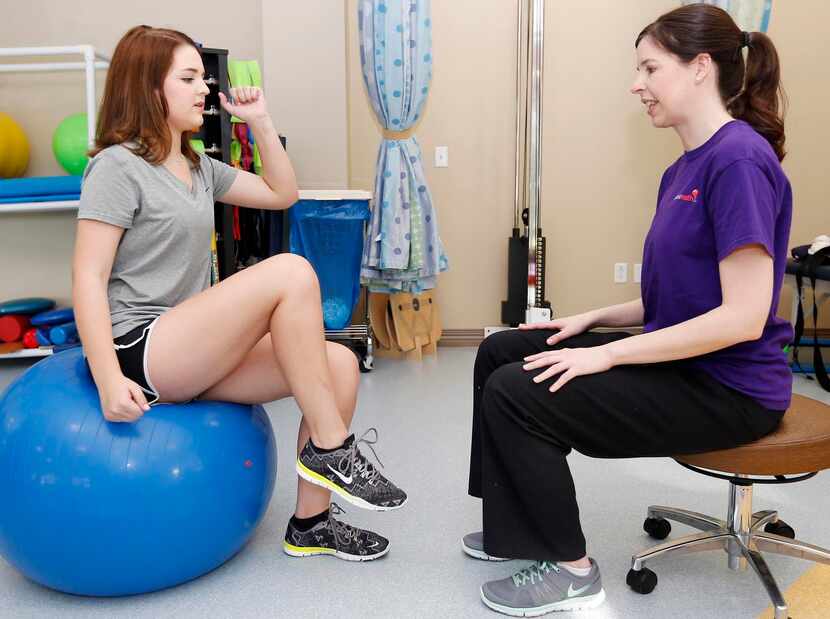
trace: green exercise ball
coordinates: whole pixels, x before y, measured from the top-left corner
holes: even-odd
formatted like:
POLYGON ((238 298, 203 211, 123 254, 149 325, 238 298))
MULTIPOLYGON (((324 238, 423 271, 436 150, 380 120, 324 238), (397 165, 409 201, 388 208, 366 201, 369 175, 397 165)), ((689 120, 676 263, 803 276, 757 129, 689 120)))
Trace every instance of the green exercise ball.
POLYGON ((71 175, 82 175, 86 167, 88 160, 87 153, 88 149, 87 126, 87 118, 84 112, 66 117, 58 126, 53 135, 52 145, 54 154, 59 164, 71 175))

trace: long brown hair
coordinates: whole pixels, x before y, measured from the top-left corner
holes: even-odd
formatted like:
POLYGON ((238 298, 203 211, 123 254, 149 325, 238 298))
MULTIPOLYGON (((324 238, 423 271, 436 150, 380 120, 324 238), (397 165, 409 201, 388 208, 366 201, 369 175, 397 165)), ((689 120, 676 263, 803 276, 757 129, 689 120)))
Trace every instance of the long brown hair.
POLYGON ((783 114, 786 104, 786 97, 780 82, 780 65, 777 52, 770 38, 762 32, 743 33, 727 12, 720 8, 705 4, 691 4, 672 10, 644 28, 636 39, 635 48, 645 36, 651 37, 663 48, 688 63, 701 53, 708 53, 718 68, 718 89, 727 110, 734 118, 744 120, 769 142, 780 160, 786 156, 783 114), (748 47, 746 64, 742 52, 744 46, 748 47))
MULTIPOLYGON (((91 157, 111 145, 132 142, 131 150, 150 163, 157 164, 165 160, 172 149, 170 130, 166 120, 170 109, 163 93, 163 82, 172 64, 174 51, 180 45, 190 45, 199 50, 192 38, 178 31, 141 25, 132 28, 122 37, 116 47, 109 67, 97 126, 95 147, 89 153, 91 157)), ((195 167, 200 158, 190 145, 190 132, 183 132, 181 142, 181 152, 195 167)))

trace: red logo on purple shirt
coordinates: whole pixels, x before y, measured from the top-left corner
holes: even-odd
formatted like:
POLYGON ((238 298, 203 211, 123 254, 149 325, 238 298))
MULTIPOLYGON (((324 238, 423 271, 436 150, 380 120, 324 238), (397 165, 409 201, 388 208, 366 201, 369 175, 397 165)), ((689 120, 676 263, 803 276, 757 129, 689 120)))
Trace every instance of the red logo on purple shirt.
POLYGON ((698 197, 699 193, 698 189, 693 189, 691 194, 677 194, 674 198, 674 200, 680 200, 688 202, 696 202, 698 197))

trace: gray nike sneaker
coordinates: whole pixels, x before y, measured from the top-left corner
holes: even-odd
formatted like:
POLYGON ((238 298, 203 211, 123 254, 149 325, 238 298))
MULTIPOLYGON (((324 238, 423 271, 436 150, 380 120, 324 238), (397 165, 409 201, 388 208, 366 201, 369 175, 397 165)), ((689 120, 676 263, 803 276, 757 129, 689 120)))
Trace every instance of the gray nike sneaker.
POLYGON ((566 569, 548 561, 539 561, 505 579, 485 583, 480 590, 481 598, 485 605, 498 612, 516 617, 533 617, 556 611, 565 611, 589 609, 599 606, 605 598, 598 566, 591 558, 591 569, 588 575, 584 577, 576 576, 566 569))
POLYGON ((363 442, 374 452, 372 445, 377 442, 377 432, 375 428, 371 428, 356 441, 354 435, 350 435, 342 446, 334 451, 323 453, 316 450, 310 439, 302 449, 296 462, 296 469, 299 476, 311 483, 330 490, 349 502, 359 507, 375 511, 386 511, 401 508, 407 500, 407 494, 385 477, 380 472, 359 450, 358 445, 363 442), (374 441, 365 437, 374 431, 374 441))
POLYGON ((492 561, 506 561, 510 559, 504 558, 492 556, 486 553, 484 549, 483 538, 483 531, 478 531, 464 536, 462 540, 462 549, 464 553, 476 559, 492 561))

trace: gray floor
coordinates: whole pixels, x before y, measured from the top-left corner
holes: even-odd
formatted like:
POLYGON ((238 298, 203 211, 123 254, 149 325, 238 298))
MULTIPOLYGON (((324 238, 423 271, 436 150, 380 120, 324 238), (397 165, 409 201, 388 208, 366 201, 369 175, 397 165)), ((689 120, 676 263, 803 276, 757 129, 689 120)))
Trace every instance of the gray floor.
MULTIPOLYGON (((474 349, 440 349, 438 358, 428 358, 421 364, 380 360, 374 372, 364 375, 355 430, 377 426, 380 432, 378 451, 389 475, 410 493, 410 505, 396 513, 374 514, 347 507, 349 522, 374 528, 392 539, 392 551, 382 560, 356 565, 328 557, 292 559, 282 553, 280 543, 294 502, 293 447, 299 415, 293 400, 268 405, 280 449, 277 488, 264 522, 248 546, 226 565, 195 581, 170 590, 123 599, 90 599, 59 594, 29 582, 0 559, 0 617, 156 617, 496 617, 478 599, 478 587, 486 580, 508 576, 522 563, 485 563, 464 557, 458 543, 464 533, 480 528, 480 504, 465 494, 469 443, 470 385, 474 349)), ((654 503, 681 506, 723 517, 726 507, 726 483, 691 473, 666 459, 594 460, 575 454, 570 458, 580 499, 583 523, 591 554, 600 561, 608 601, 598 610, 568 616, 613 619, 636 617, 681 619, 686 617, 753 618, 768 605, 767 597, 754 574, 729 572, 722 553, 709 553, 655 562, 652 566, 659 576, 659 587, 648 597, 631 592, 624 582, 632 552, 653 544, 640 529, 646 506, 654 503)), ((816 516, 830 511, 830 475, 821 475, 793 486, 756 487, 756 509, 778 508, 803 540, 830 547, 830 523, 816 516)), ((793 582, 810 564, 793 559, 768 556, 769 565, 783 588, 793 582)), ((0 361, 0 390, 31 363, 0 361)), ((827 394, 799 376, 796 391, 830 402, 827 394)), ((675 525, 675 533, 685 532, 681 525, 675 525)))

